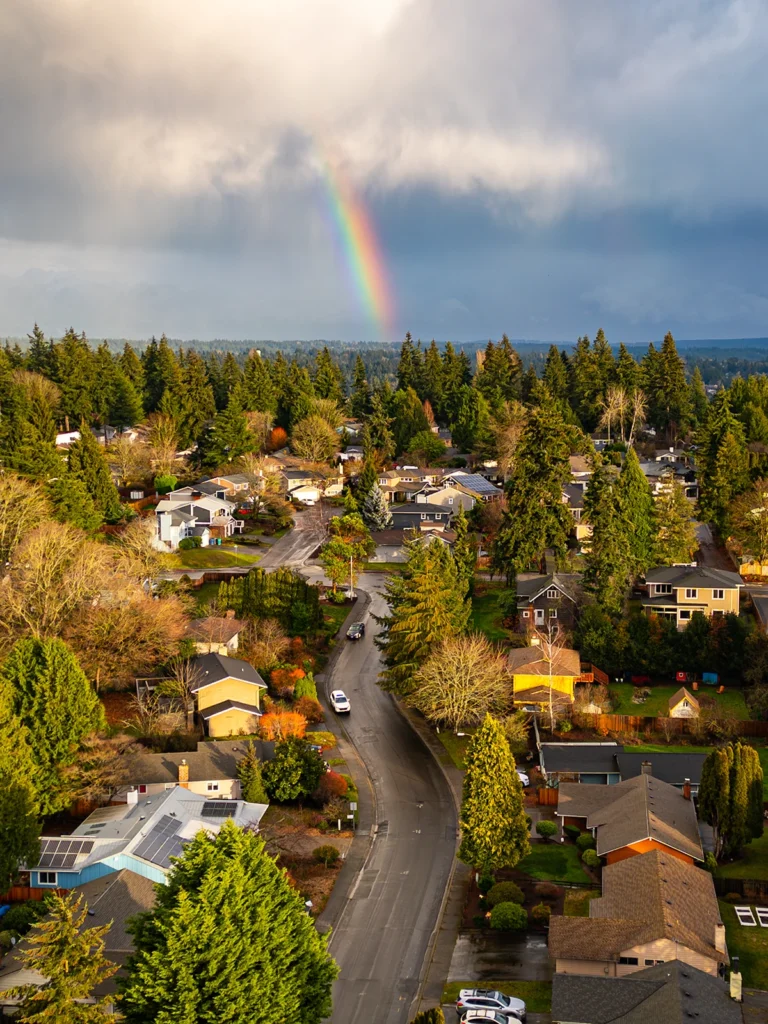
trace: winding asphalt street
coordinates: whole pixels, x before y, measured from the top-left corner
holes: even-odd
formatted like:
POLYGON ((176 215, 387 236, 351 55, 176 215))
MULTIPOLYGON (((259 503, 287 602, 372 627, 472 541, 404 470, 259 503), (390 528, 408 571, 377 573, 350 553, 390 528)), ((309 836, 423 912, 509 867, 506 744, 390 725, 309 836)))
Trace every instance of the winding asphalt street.
POLYGON ((457 824, 454 804, 445 778, 426 747, 375 681, 381 669, 380 655, 372 640, 379 629, 371 614, 384 615, 387 606, 380 592, 384 577, 367 573, 360 583, 372 595, 363 641, 347 642, 326 684, 327 691, 342 687, 351 701, 351 713, 341 724, 363 760, 372 780, 376 804, 376 833, 368 859, 352 887, 347 902, 330 940, 330 949, 340 968, 340 975, 333 989, 333 1024, 404 1024, 408 1019, 448 881, 454 854, 457 824))

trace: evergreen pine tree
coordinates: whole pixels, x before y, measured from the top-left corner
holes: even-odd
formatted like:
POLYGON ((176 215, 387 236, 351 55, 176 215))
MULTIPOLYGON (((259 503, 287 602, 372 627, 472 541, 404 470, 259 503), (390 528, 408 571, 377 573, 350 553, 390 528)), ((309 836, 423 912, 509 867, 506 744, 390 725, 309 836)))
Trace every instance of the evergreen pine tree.
POLYGON ((658 429, 664 431, 670 442, 678 434, 685 430, 690 419, 690 405, 688 384, 686 379, 684 362, 677 352, 674 340, 671 333, 667 333, 659 353, 651 344, 642 365, 645 378, 645 390, 649 400, 648 418, 652 425, 658 429))
POLYGON ((26 365, 29 370, 48 377, 52 376, 53 358, 51 345, 46 339, 44 334, 36 322, 32 333, 27 336, 29 341, 27 353, 26 365))
POLYGON ((408 331, 402 344, 397 372, 397 384, 398 390, 406 391, 410 388, 418 390, 420 374, 420 368, 418 364, 418 356, 410 332, 408 331))
POLYGON ((543 380, 551 396, 557 401, 563 401, 567 399, 568 389, 568 369, 563 354, 557 346, 551 345, 549 349, 544 368, 543 380))
POLYGON ((180 410, 182 373, 178 360, 164 334, 157 345, 155 374, 152 381, 147 373, 147 385, 153 387, 153 392, 158 396, 155 403, 146 407, 151 411, 157 410, 178 420, 180 410))
MULTIPOLYGON (((244 375, 232 352, 227 352, 222 363, 220 376, 222 387, 220 395, 215 395, 217 403, 217 410, 225 407, 230 397, 238 386, 244 375)), ((259 411, 275 412, 276 400, 273 395, 273 407, 259 411)))
POLYGON ((345 400, 345 385, 343 375, 333 360, 326 345, 315 358, 314 390, 317 397, 334 401, 341 406, 345 400))
POLYGON ((453 548, 453 554, 457 569, 460 578, 466 581, 468 588, 468 592, 471 596, 474 590, 474 577, 477 560, 477 545, 469 530, 469 522, 463 504, 460 504, 452 523, 452 527, 456 534, 456 538, 453 548))
POLYGON ((353 374, 353 384, 350 399, 350 412, 354 418, 361 420, 370 413, 371 403, 371 394, 367 379, 366 369, 361 355, 358 351, 356 356, 353 374))
POLYGON ((136 953, 130 958, 120 1007, 128 1024, 155 1024, 159 1021, 202 1021, 225 1020, 233 1024, 252 1024, 255 1014, 261 1024, 317 1024, 331 1013, 331 986, 338 971, 327 951, 326 939, 320 936, 305 909, 302 897, 266 851, 262 837, 239 829, 229 819, 214 839, 202 832, 187 845, 157 895, 155 909, 140 917, 132 927, 136 953))
POLYGON ((632 575, 637 576, 643 574, 653 565, 657 546, 657 528, 653 496, 646 478, 642 471, 634 448, 628 448, 616 487, 617 497, 621 507, 622 516, 628 527, 628 533, 626 539, 632 559, 632 575))
POLYGON ((65 422, 65 429, 71 429, 82 420, 90 422, 94 413, 94 397, 97 390, 97 382, 95 378, 95 361, 84 335, 77 335, 71 327, 61 340, 55 344, 53 349, 52 378, 60 389, 60 410, 65 422))
POLYGON ((291 428, 297 423, 306 418, 312 412, 312 399, 316 397, 310 374, 307 368, 299 365, 294 358, 287 371, 287 378, 279 399, 277 418, 279 424, 287 429, 291 428))
POLYGON ((213 425, 209 428, 199 446, 197 457, 202 466, 212 468, 230 463, 255 450, 257 446, 255 439, 249 430, 246 418, 234 395, 228 406, 216 416, 213 425))
POLYGON ((384 653, 385 670, 380 677, 381 686, 402 696, 412 690, 414 673, 427 657, 435 643, 465 633, 468 627, 470 612, 466 580, 461 579, 451 552, 438 541, 424 544, 418 538, 406 542, 408 558, 401 574, 389 578, 385 586, 391 613, 379 620, 384 628, 375 641, 384 653))
POLYGON ((700 490, 699 509, 705 519, 713 524, 723 537, 727 536, 730 523, 730 512, 733 500, 749 486, 748 456, 743 426, 732 413, 727 391, 720 391, 710 405, 705 423, 697 435, 697 464, 700 490))
POLYGON ((98 424, 102 428, 110 422, 110 412, 114 405, 117 387, 117 374, 118 368, 106 342, 101 342, 93 356, 94 372, 94 387, 92 396, 92 410, 98 424))
POLYGON ((709 403, 704 384, 699 367, 697 365, 694 369, 689 387, 689 397, 691 412, 691 416, 694 426, 698 427, 705 422, 708 409, 709 403))
POLYGON ((118 966, 105 958, 105 938, 112 924, 86 928, 88 910, 83 895, 73 892, 64 897, 51 893, 48 917, 34 924, 28 936, 22 957, 26 971, 46 979, 42 984, 32 984, 12 990, 14 995, 22 1000, 15 1019, 36 1024, 109 1024, 115 1020, 111 998, 94 999, 94 990, 117 972, 118 966))
POLYGON ((433 339, 430 345, 425 352, 423 367, 423 388, 425 400, 429 401, 434 411, 438 414, 443 407, 443 365, 439 349, 436 343, 433 339))
POLYGON ((196 352, 190 350, 181 369, 181 378, 178 397, 178 415, 177 422, 181 448, 188 448, 200 438, 205 424, 216 416, 216 405, 212 387, 209 381, 205 363, 196 352))
POLYGON ((68 795, 59 770, 74 761, 83 738, 104 724, 103 709, 95 692, 68 646, 61 639, 41 640, 34 637, 16 641, 2 666, 0 677, 0 701, 9 701, 11 708, 28 730, 33 759, 37 769, 36 786, 43 815, 48 815, 68 805, 68 795))
POLYGON ((240 382, 236 385, 235 394, 244 411, 260 411, 274 414, 277 410, 277 397, 274 384, 270 375, 269 369, 256 350, 251 350, 248 355, 240 382))
POLYGON ((365 501, 372 490, 374 486, 378 486, 378 476, 375 465, 370 459, 366 459, 363 465, 363 469, 357 478, 355 490, 355 495, 358 505, 362 505, 365 501))
POLYGON ((378 459, 384 462, 392 458, 395 453, 395 439, 391 429, 392 421, 385 408, 384 403, 380 394, 374 393, 371 400, 371 412, 367 417, 363 428, 362 443, 366 460, 378 459))
POLYGON ((242 799, 251 803, 268 804, 269 802, 263 782, 261 771, 261 763, 254 749, 253 742, 249 739, 245 755, 238 761, 236 769, 241 788, 242 799))
POLYGON ((489 428, 489 409, 485 398, 478 390, 465 384, 462 388, 456 420, 451 424, 451 437, 453 445, 460 451, 474 451, 487 436, 489 428))
POLYGON ((698 545, 694 523, 692 517, 692 507, 679 483, 673 481, 667 490, 663 491, 655 500, 655 513, 658 530, 654 558, 656 564, 665 565, 689 562, 698 545))
POLYGON ((447 342, 443 351, 442 364, 442 401, 438 406, 438 416, 441 422, 448 423, 453 422, 457 416, 462 386, 470 381, 465 372, 466 364, 455 351, 451 343, 447 342))
POLYGON ((374 531, 380 531, 390 529, 392 525, 392 516, 390 512, 388 503, 376 481, 364 501, 362 507, 362 518, 369 530, 374 531))
POLYGON ((40 827, 37 819, 38 801, 34 784, 37 773, 30 746, 28 730, 13 711, 11 696, 6 688, 0 687, 0 890, 6 892, 13 883, 21 865, 37 863, 39 855, 39 841, 40 827))
POLYGON ((120 368, 133 386, 140 400, 142 399, 145 385, 144 367, 132 346, 126 342, 119 360, 119 364, 120 368))
POLYGON ((600 415, 600 402, 603 392, 603 383, 595 352, 591 346, 589 337, 585 335, 583 338, 579 338, 569 363, 570 381, 570 399, 571 405, 585 431, 591 432, 596 428, 600 415))
POLYGON ((116 522, 121 518, 122 509, 118 493, 114 483, 102 448, 84 421, 80 427, 80 438, 71 444, 68 454, 68 476, 76 478, 82 482, 90 496, 95 508, 107 522, 116 522))
POLYGON ((630 544, 631 525, 627 519, 614 474, 607 467, 597 466, 591 478, 584 499, 584 519, 592 526, 592 534, 585 560, 584 587, 595 595, 596 601, 605 611, 617 615, 621 614, 633 571, 634 559, 630 544))
POLYGON ((632 395, 636 389, 640 386, 640 379, 641 373, 639 365, 629 352, 622 342, 619 347, 619 354, 616 369, 616 374, 617 382, 625 391, 628 395, 632 395))
POLYGON ((529 828, 526 816, 522 786, 516 771, 514 758, 501 725, 489 715, 470 741, 465 761, 466 765, 460 819, 462 839, 458 855, 461 860, 486 875, 501 868, 512 868, 530 853, 529 828))
POLYGON ((110 423, 119 430, 135 425, 143 419, 143 411, 141 395, 131 380, 118 366, 115 371, 112 398, 109 413, 110 423))
POLYGON ((77 476, 67 472, 48 482, 45 489, 55 518, 60 522, 68 522, 88 532, 96 530, 102 524, 104 517, 96 508, 89 492, 83 480, 77 476))

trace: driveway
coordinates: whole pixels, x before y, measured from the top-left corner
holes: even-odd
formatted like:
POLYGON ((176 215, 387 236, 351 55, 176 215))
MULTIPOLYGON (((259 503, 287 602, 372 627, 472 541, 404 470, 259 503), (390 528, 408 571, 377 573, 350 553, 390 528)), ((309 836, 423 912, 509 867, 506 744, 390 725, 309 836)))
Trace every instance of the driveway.
POLYGON ((726 552, 717 545, 713 537, 711 529, 707 523, 696 523, 696 535, 699 545, 697 557, 701 565, 712 568, 735 572, 736 567, 726 552))
POLYGON ((283 567, 288 568, 298 568, 304 565, 324 541, 327 520, 344 510, 327 506, 323 506, 313 510, 296 513, 294 526, 287 534, 275 541, 259 562, 259 568, 270 569, 283 567))
POLYGON ((376 681, 381 668, 380 654, 372 641, 379 628, 371 616, 385 614, 387 606, 379 591, 385 577, 367 573, 359 584, 372 595, 364 640, 354 643, 342 641, 345 645, 325 684, 326 695, 332 688, 342 688, 351 700, 351 715, 337 719, 345 735, 358 750, 371 778, 375 799, 374 837, 370 853, 350 889, 349 896, 331 938, 330 949, 341 969, 334 987, 332 1021, 336 1024, 405 1024, 419 988, 421 971, 440 910, 454 855, 457 824, 453 799, 443 774, 426 747, 376 681))

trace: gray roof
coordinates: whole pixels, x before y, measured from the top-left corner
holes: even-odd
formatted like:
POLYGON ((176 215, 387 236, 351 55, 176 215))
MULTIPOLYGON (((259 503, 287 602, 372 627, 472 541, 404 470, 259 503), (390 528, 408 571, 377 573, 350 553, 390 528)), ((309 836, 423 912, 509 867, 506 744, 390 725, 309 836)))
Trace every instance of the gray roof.
POLYGON ((583 508, 584 498, 584 490, 579 484, 569 484, 562 488, 563 494, 567 496, 568 500, 568 507, 572 509, 578 509, 583 508))
POLYGON ((211 653, 194 658, 196 679, 192 688, 193 693, 227 678, 236 678, 266 689, 266 685, 258 672, 246 661, 229 657, 216 653, 211 653))
POLYGON ((645 578, 647 583, 666 583, 676 587, 684 586, 694 588, 731 588, 743 585, 743 580, 739 573, 703 566, 667 566, 654 568, 648 571, 645 578))
POLYGON ((693 478, 693 470, 688 466, 680 462, 658 461, 641 461, 640 468, 646 477, 663 477, 669 475, 684 477, 690 474, 693 478))
POLYGON ((622 780, 632 778, 641 774, 641 766, 643 762, 650 762, 653 776, 669 784, 679 786, 688 778, 694 786, 699 784, 703 762, 707 758, 705 753, 676 753, 670 752, 636 753, 629 747, 620 748, 616 756, 622 780))
POLYGON ((542 743, 541 748, 541 756, 544 768, 547 773, 559 772, 576 773, 585 772, 606 773, 619 771, 615 756, 623 749, 616 743, 596 743, 542 743))
POLYGON ((289 480, 314 479, 315 475, 311 470, 295 469, 283 469, 282 472, 284 477, 289 480))
POLYGON ((389 512, 393 515, 403 514, 416 515, 418 516, 422 514, 448 516, 452 515, 451 509, 447 509, 440 505, 425 503, 408 502, 389 507, 389 512))
MULTIPOLYGON (((174 753, 143 753, 125 758, 128 782, 134 785, 178 782, 178 766, 185 760, 189 768, 189 782, 203 782, 237 778, 236 766, 247 750, 247 741, 199 741, 196 750, 174 753)), ((265 741, 254 741, 254 749, 260 760, 270 760, 274 755, 274 743, 265 741)))
POLYGON ((685 1024, 694 1019, 700 1024, 742 1024, 740 1005, 730 998, 725 982, 676 959, 620 978, 609 978, 556 974, 553 980, 552 1001, 552 1015, 555 1020, 578 1021, 582 1024, 649 1024, 685 1024))
POLYGON ((200 716, 206 721, 222 713, 233 710, 237 710, 260 717, 262 713, 258 706, 248 704, 244 702, 235 700, 226 700, 199 711, 200 716))
POLYGON ((552 573, 554 574, 536 576, 517 582, 518 604, 527 603, 539 596, 543 592, 555 586, 561 593, 575 603, 577 599, 582 577, 579 573, 568 574, 552 573))

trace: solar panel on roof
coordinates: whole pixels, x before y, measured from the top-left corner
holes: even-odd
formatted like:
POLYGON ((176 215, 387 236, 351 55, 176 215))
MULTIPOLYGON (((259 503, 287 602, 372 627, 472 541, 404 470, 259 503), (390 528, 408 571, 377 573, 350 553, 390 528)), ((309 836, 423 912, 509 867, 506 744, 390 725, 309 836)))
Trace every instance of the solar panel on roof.
POLYGON ((202 817, 232 817, 236 814, 237 808, 237 801, 207 801, 203 804, 202 813, 202 817))
POLYGON ((81 848, 80 853, 84 855, 90 854, 93 849, 94 845, 93 841, 84 841, 81 848))
POLYGON ((43 854, 40 858, 38 865, 38 867, 43 867, 43 868, 51 866, 51 863, 53 859, 52 855, 43 854))
POLYGON ((63 860, 62 867, 66 868, 70 868, 74 866, 76 859, 76 854, 72 853, 68 853, 63 856, 63 860))

